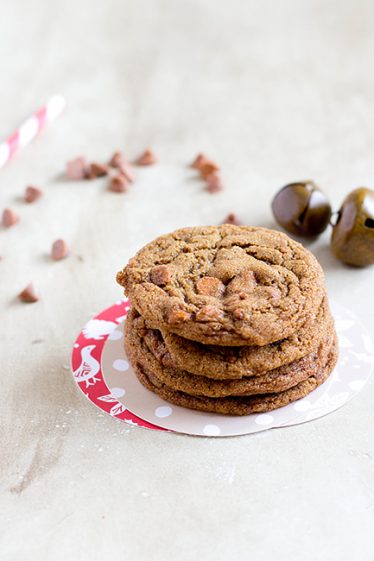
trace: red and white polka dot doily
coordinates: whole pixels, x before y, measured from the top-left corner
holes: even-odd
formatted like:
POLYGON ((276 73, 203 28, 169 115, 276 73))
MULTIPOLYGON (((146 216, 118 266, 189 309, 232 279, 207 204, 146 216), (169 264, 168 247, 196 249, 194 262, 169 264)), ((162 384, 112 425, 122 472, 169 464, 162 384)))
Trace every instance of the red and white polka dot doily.
POLYGON ((142 386, 135 375, 126 357, 123 342, 123 326, 129 307, 128 301, 122 300, 91 319, 85 326, 74 344, 72 355, 72 369, 74 378, 79 388, 90 401, 110 415, 131 424, 155 430, 164 430, 202 436, 230 436, 248 434, 272 428, 302 423, 328 414, 346 403, 363 388, 369 377, 374 363, 374 346, 368 333, 354 315, 341 306, 333 305, 332 310, 335 317, 340 346, 340 358, 337 366, 327 381, 316 390, 303 399, 269 413, 244 416, 226 416, 190 410, 168 403, 142 386))

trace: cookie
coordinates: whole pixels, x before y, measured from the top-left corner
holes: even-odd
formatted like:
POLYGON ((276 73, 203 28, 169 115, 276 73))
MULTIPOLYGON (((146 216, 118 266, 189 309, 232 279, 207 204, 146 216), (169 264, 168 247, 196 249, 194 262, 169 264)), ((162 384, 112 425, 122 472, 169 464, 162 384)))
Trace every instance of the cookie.
POLYGON ((304 324, 310 314, 315 314, 322 300, 324 292, 324 277, 320 265, 309 251, 283 233, 263 228, 229 225, 225 224, 220 226, 185 228, 160 237, 141 249, 122 271, 117 274, 117 280, 142 316, 154 327, 170 331, 185 338, 207 344, 232 346, 249 345, 265 345, 288 337, 304 324))
POLYGON ((148 347, 162 364, 214 379, 239 379, 245 376, 257 376, 263 373, 302 358, 317 348, 320 342, 327 334, 327 330, 331 328, 332 320, 327 300, 325 296, 316 316, 310 315, 299 331, 280 341, 260 347, 253 346, 231 347, 204 345, 181 337, 163 329, 159 330, 150 329, 148 324, 133 307, 130 311, 128 317, 128 323, 145 341, 148 347))
POLYGON ((186 393, 173 390, 161 382, 146 368, 139 361, 133 365, 135 373, 142 385, 162 398, 176 405, 192 409, 208 412, 230 415, 248 415, 254 413, 264 413, 287 405, 306 396, 319 386, 326 380, 336 364, 337 358, 337 346, 335 342, 325 362, 315 374, 304 381, 289 389, 279 393, 251 396, 214 398, 208 397, 192 396, 186 393))
POLYGON ((137 330, 133 328, 131 321, 127 321, 125 331, 125 346, 126 352, 132 364, 139 364, 152 374, 155 379, 172 390, 186 393, 190 395, 218 398, 229 396, 245 396, 281 392, 293 387, 313 375, 325 363, 334 341, 334 333, 332 321, 328 333, 315 350, 302 358, 298 360, 265 373, 256 377, 244 377, 239 380, 215 380, 202 376, 197 376, 189 372, 165 365, 156 357, 148 346, 147 339, 141 337, 137 330))

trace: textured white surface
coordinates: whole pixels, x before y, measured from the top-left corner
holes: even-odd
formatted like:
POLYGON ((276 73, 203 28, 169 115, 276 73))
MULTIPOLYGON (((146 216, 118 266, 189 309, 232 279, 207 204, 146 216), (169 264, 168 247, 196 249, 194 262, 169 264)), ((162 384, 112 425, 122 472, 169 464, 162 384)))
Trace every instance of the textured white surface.
MULTIPOLYGON (((90 315, 112 303, 121 294, 113 279, 116 270, 145 242, 160 233, 183 225, 217 223, 230 211, 237 211, 247 223, 273 225, 268 204, 275 189, 288 181, 311 177, 324 187, 337 207, 346 192, 359 185, 374 186, 374 149, 373 6, 371 1, 308 1, 138 0, 76 1, 18 0, 2 4, 0 65, 2 72, 0 137, 5 136, 54 92, 65 94, 69 105, 66 114, 0 172, 0 204, 19 211, 23 220, 14 228, 0 232, 2 405, 0 412, 1 441, 0 556, 4 561, 126 558, 151 561, 177 559, 283 561, 359 561, 373 557, 374 492, 373 383, 343 410, 311 424, 228 440, 201 439, 137 430, 101 414, 78 394, 66 368, 73 339, 90 315), (161 158, 159 166, 137 171, 137 181, 130 194, 122 196, 105 192, 104 183, 66 183, 60 175, 66 160, 80 153, 103 160, 117 147, 134 156, 149 144, 161 158), (202 149, 221 163, 227 191, 215 197, 206 194, 185 165, 202 149), (13 297, 32 279, 40 290, 43 299, 36 305, 22 306, 13 297), (54 264, 47 257, 53 239, 64 237, 73 251, 68 259, 54 264), (23 205, 18 198, 28 182, 44 187, 45 197, 33 205, 23 205)), ((326 234, 312 248, 325 268, 329 288, 335 299, 354 309, 373 334, 373 270, 347 270, 331 258, 326 234)))

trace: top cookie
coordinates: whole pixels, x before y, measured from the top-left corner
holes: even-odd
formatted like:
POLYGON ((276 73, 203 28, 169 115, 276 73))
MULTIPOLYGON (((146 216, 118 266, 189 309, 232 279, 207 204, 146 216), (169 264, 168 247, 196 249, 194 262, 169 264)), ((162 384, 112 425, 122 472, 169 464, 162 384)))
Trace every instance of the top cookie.
POLYGON ((248 345, 265 345, 287 337, 296 331, 306 320, 309 313, 315 313, 320 305, 325 289, 322 269, 312 254, 300 244, 283 233, 263 228, 228 225, 184 228, 158 238, 141 249, 117 275, 117 280, 124 288, 135 307, 152 327, 166 329, 183 337, 206 344, 233 346, 248 345))

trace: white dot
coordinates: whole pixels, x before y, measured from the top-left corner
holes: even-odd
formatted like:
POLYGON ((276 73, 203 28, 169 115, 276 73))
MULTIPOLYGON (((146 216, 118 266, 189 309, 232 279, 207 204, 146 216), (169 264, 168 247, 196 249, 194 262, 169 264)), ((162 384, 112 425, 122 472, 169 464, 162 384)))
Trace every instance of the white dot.
POLYGON ((311 408, 311 404, 308 400, 304 399, 301 400, 296 402, 295 402, 293 407, 294 407, 295 410, 299 412, 304 412, 310 409, 311 408))
POLYGON ((113 332, 109 334, 108 339, 111 340, 117 340, 123 337, 123 333, 122 332, 118 330, 114 330, 113 332))
POLYGON ((217 425, 211 424, 207 424, 206 426, 205 424, 203 431, 205 435, 210 436, 217 436, 219 435, 221 431, 219 427, 217 425))
POLYGON ((274 419, 272 415, 266 414, 260 414, 262 415, 258 415, 255 420, 255 423, 262 426, 269 425, 273 422, 274 419))
POLYGON ((0 144, 0 167, 2 167, 7 161, 9 157, 9 152, 10 152, 8 144, 5 142, 4 142, 0 144))
POLYGON ((355 380, 356 381, 352 381, 349 383, 349 387, 353 390, 356 391, 360 391, 363 387, 365 385, 365 381, 355 380))
POLYGON ((74 346, 74 348, 79 348, 79 344, 75 343, 74 346))
POLYGON ((169 416, 171 415, 173 411, 171 407, 169 406, 159 406, 161 407, 157 407, 155 411, 155 415, 160 418, 164 418, 169 416))
POLYGON ((113 363, 113 365, 114 369, 123 372, 121 371, 125 371, 129 369, 129 364, 126 360, 122 359, 116 359, 113 363))
POLYGON ((125 389, 117 387, 112 387, 110 391, 113 396, 118 398, 124 396, 126 392, 125 393, 125 389))

